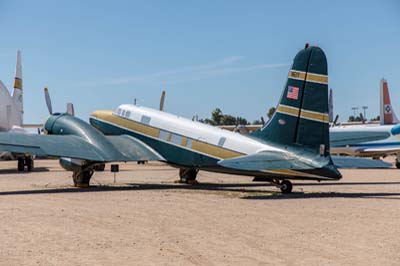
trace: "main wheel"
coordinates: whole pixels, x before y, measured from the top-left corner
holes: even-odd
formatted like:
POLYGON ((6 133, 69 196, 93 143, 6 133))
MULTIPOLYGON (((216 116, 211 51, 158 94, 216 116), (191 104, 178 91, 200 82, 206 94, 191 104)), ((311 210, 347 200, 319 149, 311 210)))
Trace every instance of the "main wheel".
POLYGON ((198 170, 194 168, 181 168, 179 172, 180 178, 180 183, 192 184, 195 183, 196 178, 197 176, 198 170))
POLYGON ((292 191, 293 186, 291 182, 288 180, 283 180, 280 185, 281 192, 285 194, 291 193, 292 191))
POLYGON ((396 159, 395 164, 396 168, 400 169, 400 163, 398 159, 396 159))
POLYGON ((73 178, 74 186, 84 188, 89 187, 90 180, 94 172, 93 170, 83 170, 85 171, 75 172, 73 174, 73 178))
POLYGON ((25 170, 25 166, 24 159, 22 158, 18 158, 18 166, 17 164, 18 168, 17 166, 18 171, 23 171, 25 170))
POLYGON ((31 172, 33 170, 34 166, 34 162, 32 158, 33 157, 28 156, 30 157, 25 157, 25 161, 24 164, 26 165, 28 173, 29 172, 31 172))

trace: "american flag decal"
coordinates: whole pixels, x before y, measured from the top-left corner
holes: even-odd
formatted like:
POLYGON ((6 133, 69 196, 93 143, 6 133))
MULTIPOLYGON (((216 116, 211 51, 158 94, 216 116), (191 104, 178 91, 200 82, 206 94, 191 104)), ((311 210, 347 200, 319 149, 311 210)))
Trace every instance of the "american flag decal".
POLYGON ((290 99, 298 100, 296 99, 298 99, 299 89, 298 87, 290 86, 288 86, 287 94, 287 98, 290 99))

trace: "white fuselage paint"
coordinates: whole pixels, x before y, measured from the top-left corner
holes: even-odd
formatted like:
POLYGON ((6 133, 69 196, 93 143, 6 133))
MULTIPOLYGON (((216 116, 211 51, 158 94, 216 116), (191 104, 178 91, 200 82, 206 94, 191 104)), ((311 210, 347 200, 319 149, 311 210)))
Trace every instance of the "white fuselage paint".
POLYGON ((344 126, 334 127, 330 129, 330 132, 357 132, 361 134, 368 132, 377 132, 388 133, 389 137, 385 139, 375 141, 371 141, 360 143, 356 145, 347 145, 343 147, 331 147, 331 154, 346 154, 354 156, 385 156, 389 155, 396 154, 400 151, 400 135, 393 135, 392 130, 395 125, 358 125, 356 126, 344 126))
POLYGON ((8 90, 0 80, 0 131, 9 131, 14 127, 18 127, 22 128, 22 121, 23 123, 21 112, 18 107, 18 99, 11 96, 8 90))
POLYGON ((125 104, 118 107, 114 114, 137 122, 142 123, 143 117, 149 117, 150 121, 148 125, 153 127, 180 135, 186 137, 213 145, 218 146, 221 138, 225 138, 224 144, 220 147, 243 154, 252 154, 263 151, 282 151, 281 149, 271 146, 241 134, 187 119, 182 117, 145 107, 125 104))

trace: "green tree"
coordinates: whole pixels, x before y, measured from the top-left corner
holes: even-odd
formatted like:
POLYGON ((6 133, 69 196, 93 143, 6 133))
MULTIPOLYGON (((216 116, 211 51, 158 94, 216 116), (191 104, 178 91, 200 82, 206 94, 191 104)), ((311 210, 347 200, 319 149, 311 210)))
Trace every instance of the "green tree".
POLYGON ((214 120, 215 125, 221 125, 223 117, 223 113, 222 113, 221 109, 217 108, 213 111, 212 110, 211 119, 213 122, 214 120))

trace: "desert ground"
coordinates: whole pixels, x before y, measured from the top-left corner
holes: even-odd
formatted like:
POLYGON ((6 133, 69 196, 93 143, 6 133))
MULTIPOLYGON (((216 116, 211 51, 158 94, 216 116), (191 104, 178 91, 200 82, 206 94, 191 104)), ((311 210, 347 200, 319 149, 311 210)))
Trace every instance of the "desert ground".
POLYGON ((145 165, 121 164, 115 183, 109 165, 103 173, 96 173, 92 179, 92 187, 85 189, 73 188, 71 174, 60 168, 57 160, 36 160, 34 173, 17 173, 15 161, 0 161, 0 265, 291 265, 400 265, 400 170, 394 169, 376 170, 342 170, 344 178, 337 182, 295 182, 294 193, 290 195, 282 195, 277 188, 266 183, 250 182, 253 178, 200 172, 198 178, 200 185, 185 185, 174 183, 178 178, 178 170, 160 163, 149 163, 145 165))

